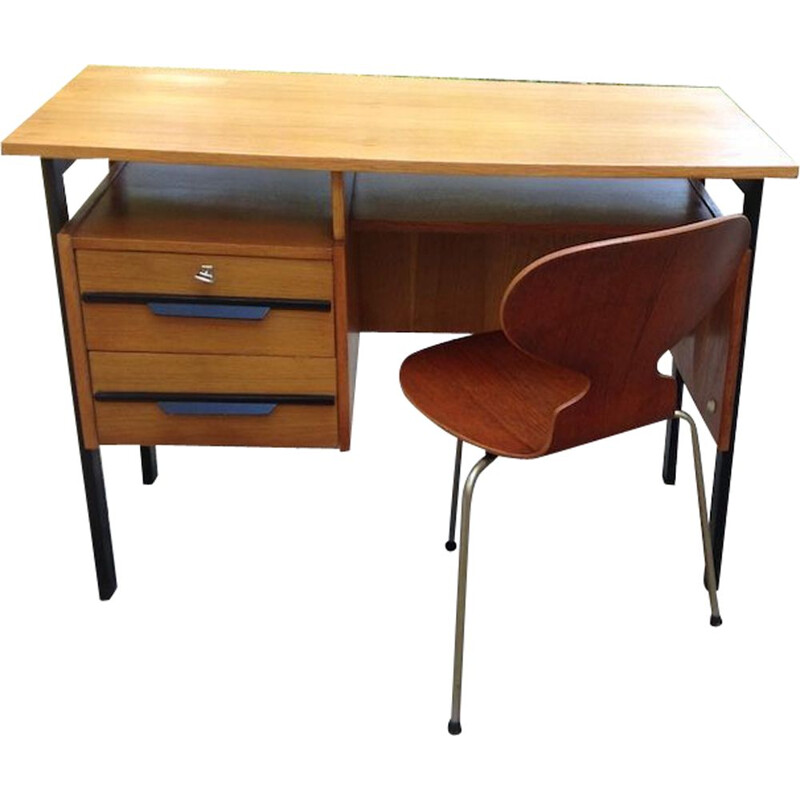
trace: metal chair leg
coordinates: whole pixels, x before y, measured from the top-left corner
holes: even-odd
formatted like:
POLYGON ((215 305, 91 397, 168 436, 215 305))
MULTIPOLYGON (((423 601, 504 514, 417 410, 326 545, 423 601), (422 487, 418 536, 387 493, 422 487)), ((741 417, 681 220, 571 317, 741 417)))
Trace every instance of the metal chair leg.
POLYGON ((456 549, 455 532, 458 504, 458 497, 460 480, 461 462, 463 445, 463 441, 459 438, 457 440, 453 484, 452 493, 449 536, 445 546, 448 551, 453 551, 456 549))
POLYGON ((711 613, 710 624, 715 627, 722 624, 717 598, 717 584, 713 553, 709 520, 706 501, 705 488, 697 427, 691 416, 682 410, 677 410, 673 413, 675 418, 684 420, 689 424, 691 435, 694 460, 700 518, 702 533, 705 563, 705 577, 711 605, 711 613))
POLYGON ((458 580, 456 625, 451 716, 448 726, 449 733, 455 735, 461 733, 460 714, 462 679, 464 635, 469 531, 472 496, 477 477, 498 457, 494 454, 488 452, 475 464, 468 476, 463 490, 461 520, 460 545, 458 580))

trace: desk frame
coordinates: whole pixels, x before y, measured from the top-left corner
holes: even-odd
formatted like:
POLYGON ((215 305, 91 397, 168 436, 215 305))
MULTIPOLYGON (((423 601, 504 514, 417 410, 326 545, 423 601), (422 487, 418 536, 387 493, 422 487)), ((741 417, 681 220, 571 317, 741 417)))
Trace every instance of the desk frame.
MULTIPOLYGON (((115 566, 100 449, 87 449, 83 440, 70 345, 69 325, 66 313, 60 258, 56 235, 70 219, 63 176, 75 160, 41 158, 48 217, 64 332, 92 542, 100 600, 110 599, 117 587, 115 566)), ((720 578, 733 464, 735 436, 742 377, 747 321, 752 283, 752 270, 745 307, 743 339, 737 376, 729 449, 717 451, 710 516, 715 570, 718 583, 720 578)), ((743 212, 751 224, 751 250, 755 256, 764 179, 734 180, 744 196, 743 212)), ((663 481, 669 485, 675 484, 679 429, 676 419, 667 422, 662 472, 663 481)), ((143 479, 144 484, 152 484, 158 476, 155 446, 140 447, 143 479)), ((682 401, 683 381, 677 369, 672 367, 678 383, 678 406, 682 401)))

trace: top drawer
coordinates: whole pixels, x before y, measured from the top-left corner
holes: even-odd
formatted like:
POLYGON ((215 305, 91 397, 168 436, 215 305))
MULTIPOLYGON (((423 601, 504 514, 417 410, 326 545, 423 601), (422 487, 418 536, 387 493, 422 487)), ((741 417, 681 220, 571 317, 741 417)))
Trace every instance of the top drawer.
POLYGON ((266 297, 291 299, 332 300, 332 267, 330 262, 312 260, 178 254, 174 253, 91 250, 77 250, 76 257, 80 292, 102 292, 201 295, 227 297, 266 297), (213 278, 213 282, 199 278, 201 272, 213 278))

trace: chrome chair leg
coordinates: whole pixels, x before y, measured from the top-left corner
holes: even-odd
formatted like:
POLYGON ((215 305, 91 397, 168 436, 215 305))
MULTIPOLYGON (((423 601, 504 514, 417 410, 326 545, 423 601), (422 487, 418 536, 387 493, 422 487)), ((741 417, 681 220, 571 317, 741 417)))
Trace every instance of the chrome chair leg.
POLYGON ((449 734, 456 735, 461 733, 460 714, 462 679, 465 614, 469 531, 472 496, 477 479, 484 470, 498 457, 494 454, 486 452, 484 456, 475 464, 468 476, 464 487, 462 501, 457 603, 451 716, 448 726, 449 734))
POLYGON ((458 504, 458 497, 460 480, 461 464, 463 441, 459 438, 457 440, 453 484, 452 493, 449 536, 445 546, 448 551, 453 551, 456 549, 455 532, 458 504))
POLYGON ((711 609, 710 624, 715 627, 722 624, 717 598, 717 583, 713 555, 709 519, 707 509, 705 489, 698 434, 696 424, 690 415, 681 410, 677 410, 673 413, 675 418, 685 420, 689 425, 691 434, 700 518, 704 551, 706 584, 709 594, 711 609))

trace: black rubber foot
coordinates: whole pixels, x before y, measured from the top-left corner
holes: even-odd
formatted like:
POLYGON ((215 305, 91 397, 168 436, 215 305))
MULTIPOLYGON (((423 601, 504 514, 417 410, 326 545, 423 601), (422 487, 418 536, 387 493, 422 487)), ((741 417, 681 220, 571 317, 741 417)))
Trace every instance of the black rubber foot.
POLYGON ((711 626, 716 627, 720 626, 722 624, 722 620, 720 616, 712 615, 711 614, 710 622, 711 626))
POLYGON ((445 545, 446 549, 446 550, 451 552, 455 550, 457 546, 455 541, 448 540, 445 545))
POLYGON ((451 720, 448 724, 448 732, 452 735, 459 735, 462 730, 460 722, 455 721, 455 722, 451 720))

